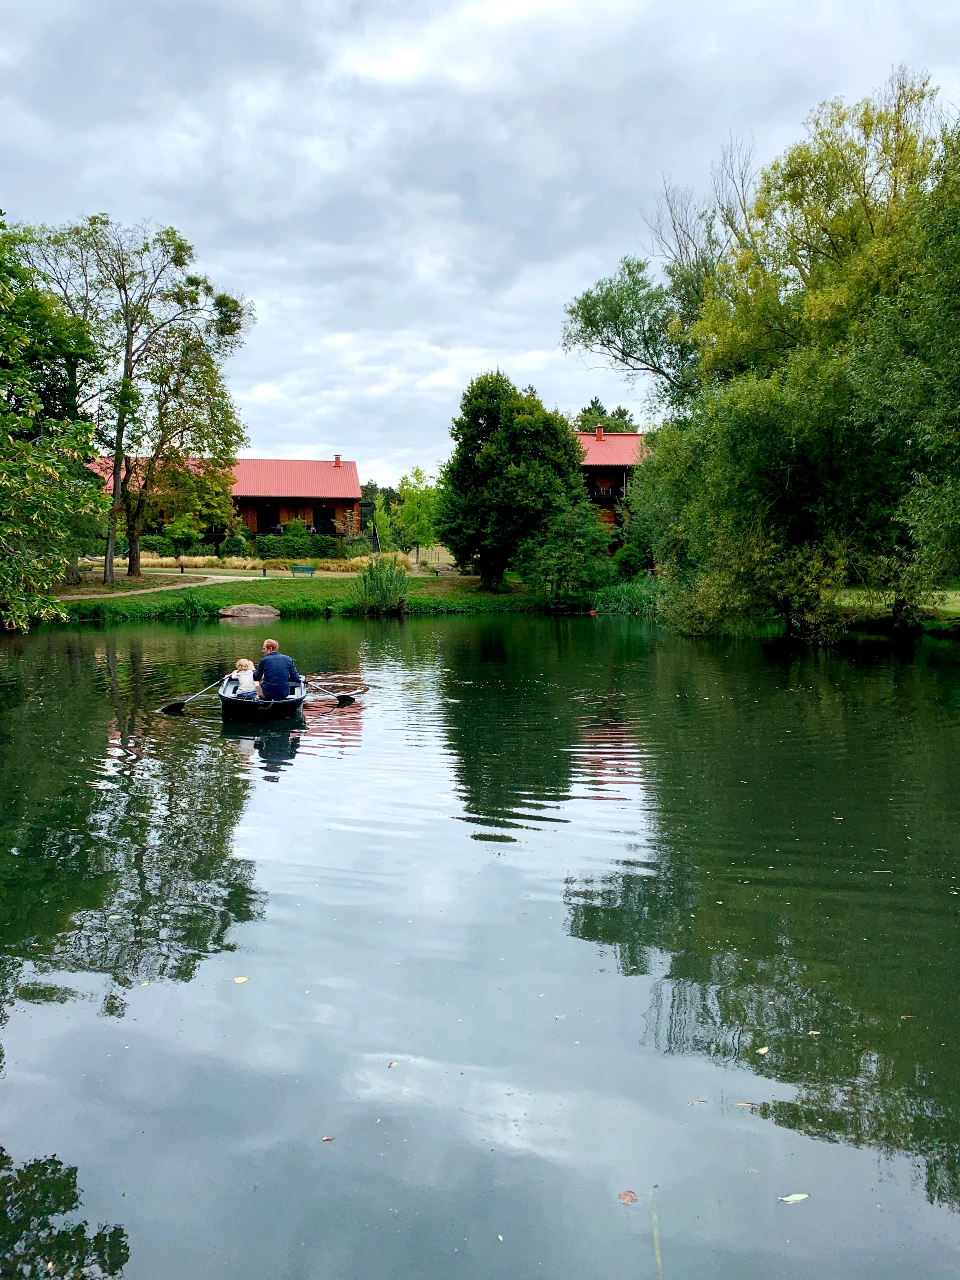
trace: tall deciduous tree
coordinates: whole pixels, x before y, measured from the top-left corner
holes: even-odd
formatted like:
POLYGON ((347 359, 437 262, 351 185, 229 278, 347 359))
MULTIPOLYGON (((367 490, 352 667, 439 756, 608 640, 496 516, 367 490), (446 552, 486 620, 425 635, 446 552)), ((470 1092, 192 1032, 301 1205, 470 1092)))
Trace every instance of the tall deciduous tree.
POLYGON ((69 313, 89 326, 100 352, 100 376, 81 389, 82 399, 94 409, 99 443, 110 457, 112 498, 104 570, 104 582, 114 581, 113 559, 119 517, 125 508, 124 475, 130 464, 130 433, 141 412, 150 372, 171 329, 187 330, 219 360, 236 347, 251 316, 250 308, 240 299, 215 288, 209 279, 196 271, 194 248, 172 227, 156 229, 142 224, 126 228, 103 215, 95 215, 80 223, 28 231, 30 260, 47 287, 58 295, 69 313))
POLYGON ((103 509, 100 485, 83 464, 93 456, 92 424, 67 415, 77 412, 71 385, 89 353, 83 328, 72 324, 60 307, 40 290, 22 258, 20 239, 0 222, 0 617, 7 628, 27 629, 30 619, 62 616, 63 610, 49 592, 62 577, 84 521, 92 523, 103 509))
POLYGON ((461 399, 461 411, 450 429, 456 448, 442 471, 438 488, 437 533, 461 565, 477 560, 483 586, 498 587, 521 542, 545 526, 552 515, 585 494, 581 449, 565 418, 558 412, 548 412, 532 388, 519 391, 506 375, 499 371, 482 374, 471 382, 461 399))
POLYGON ((416 548, 418 564, 421 546, 430 547, 436 540, 436 530, 435 526, 437 494, 436 488, 420 467, 413 469, 410 476, 402 476, 399 483, 399 500, 394 508, 391 522, 394 535, 402 551, 416 548))
MULTIPOLYGON (((733 145, 714 171, 714 206, 699 219, 712 238, 695 310, 675 305, 659 331, 667 350, 689 349, 687 395, 667 394, 665 421, 653 439, 651 456, 637 469, 629 497, 629 537, 643 538, 669 588, 660 599, 673 621, 695 629, 713 629, 735 616, 780 615, 793 630, 822 635, 836 626, 838 590, 850 582, 894 590, 901 613, 935 577, 917 556, 917 457, 910 413, 892 431, 890 406, 907 391, 898 361, 873 386, 884 385, 885 410, 865 391, 867 361, 856 354, 870 345, 881 313, 895 326, 906 313, 890 303, 919 272, 917 226, 927 215, 929 189, 944 182, 937 156, 946 155, 932 89, 926 80, 899 71, 879 95, 852 105, 839 100, 822 104, 807 120, 805 137, 755 175, 749 150, 733 145)), ((662 286, 664 307, 674 298, 674 279, 685 280, 690 263, 678 258, 682 272, 662 286)), ((608 348, 631 375, 640 365, 628 351, 608 348)), ((652 370, 669 388, 672 365, 652 370)), ((637 308, 647 296, 643 289, 631 295, 637 308)))
POLYGON ((129 549, 128 573, 135 576, 140 574, 140 539, 144 521, 152 506, 166 505, 171 515, 185 491, 192 492, 194 499, 221 499, 220 521, 225 524, 230 515, 229 496, 233 480, 232 467, 238 449, 247 441, 222 375, 218 354, 193 326, 175 325, 159 335, 142 367, 142 391, 138 412, 129 425, 121 487, 129 549))

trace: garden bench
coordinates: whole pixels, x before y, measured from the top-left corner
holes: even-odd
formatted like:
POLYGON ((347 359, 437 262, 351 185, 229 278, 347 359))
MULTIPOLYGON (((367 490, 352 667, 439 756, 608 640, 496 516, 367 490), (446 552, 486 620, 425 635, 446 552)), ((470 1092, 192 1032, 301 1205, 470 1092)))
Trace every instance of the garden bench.
POLYGON ((316 571, 315 566, 309 566, 291 565, 291 573, 294 575, 314 575, 316 571))

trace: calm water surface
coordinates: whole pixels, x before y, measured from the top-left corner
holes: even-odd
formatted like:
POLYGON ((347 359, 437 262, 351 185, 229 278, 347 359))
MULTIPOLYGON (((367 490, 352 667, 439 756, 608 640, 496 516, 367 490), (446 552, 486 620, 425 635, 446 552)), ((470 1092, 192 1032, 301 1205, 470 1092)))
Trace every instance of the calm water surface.
POLYGON ((815 656, 755 642, 682 641, 618 620, 454 619, 397 624, 287 623, 271 628, 302 669, 370 685, 358 706, 332 713, 318 702, 295 733, 224 730, 215 697, 173 720, 154 711, 258 651, 264 630, 231 627, 52 630, 0 641, 0 1042, 0 1242, 45 1275, 65 1273, 47 1230, 35 1226, 44 1203, 120 1229, 99 1251, 134 1280, 540 1276, 695 1279, 955 1277, 960 1273, 960 962, 960 645, 929 639, 904 652, 866 644, 815 656))

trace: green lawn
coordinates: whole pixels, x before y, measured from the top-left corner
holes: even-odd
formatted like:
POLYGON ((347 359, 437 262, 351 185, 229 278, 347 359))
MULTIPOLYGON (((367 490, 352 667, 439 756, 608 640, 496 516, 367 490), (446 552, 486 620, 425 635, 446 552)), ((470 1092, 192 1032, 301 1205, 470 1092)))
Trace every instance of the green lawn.
MULTIPOLYGON (((349 601, 354 574, 319 578, 252 578, 201 586, 184 585, 184 590, 160 592, 146 596, 109 599, 69 600, 65 603, 71 621, 117 622, 127 620, 215 619, 223 606, 248 603, 273 605, 284 617, 318 617, 343 613, 349 601)), ((436 578, 410 577, 408 589, 408 609, 412 615, 438 615, 456 613, 534 612, 544 607, 542 603, 528 596, 521 584, 511 584, 514 589, 505 593, 481 592, 478 579, 456 576, 436 578)))

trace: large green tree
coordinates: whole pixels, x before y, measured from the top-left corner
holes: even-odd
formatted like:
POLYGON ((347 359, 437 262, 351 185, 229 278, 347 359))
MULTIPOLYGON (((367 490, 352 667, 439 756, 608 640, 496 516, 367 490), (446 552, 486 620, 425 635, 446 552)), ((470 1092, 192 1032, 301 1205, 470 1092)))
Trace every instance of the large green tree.
MULTIPOLYGON (((210 359, 221 360, 238 345, 253 314, 248 303, 219 289, 195 268, 195 250, 176 229, 135 225, 127 228, 104 215, 95 215, 78 224, 25 229, 30 261, 47 288, 58 296, 69 314, 87 325, 98 347, 100 372, 82 388, 82 395, 95 412, 99 444, 109 456, 112 498, 104 568, 104 582, 114 581, 114 552, 119 520, 127 504, 124 479, 130 465, 138 420, 150 395, 150 377, 172 330, 182 331, 207 349, 210 359)), ((135 574, 140 570, 132 558, 127 572, 135 574)))
MULTIPOLYGON (((679 264, 681 280, 690 283, 692 255, 678 250, 667 271, 656 313, 643 280, 631 292, 622 290, 624 314, 641 307, 664 351, 685 351, 684 361, 646 365, 664 387, 665 414, 648 459, 636 472, 629 496, 629 535, 654 557, 668 589, 660 599, 668 616, 677 626, 712 631, 738 617, 775 615, 785 619, 789 629, 823 637, 837 625, 839 589, 853 583, 893 591, 898 611, 910 611, 936 578, 935 557, 920 556, 915 532, 920 526, 916 434, 902 414, 897 429, 891 429, 890 398, 903 400, 902 361, 883 379, 887 409, 865 394, 868 349, 874 352, 874 369, 911 306, 903 295, 907 282, 917 279, 919 258, 937 256, 918 229, 936 187, 942 186, 950 160, 936 115, 934 93, 925 79, 899 72, 875 97, 850 105, 838 100, 822 104, 806 122, 806 136, 754 175, 748 151, 731 147, 715 171, 714 205, 696 215, 705 248, 698 285, 682 294, 695 308, 682 305, 670 267, 679 264), (684 395, 676 392, 679 367, 685 376, 684 395), (881 321, 887 324, 887 337, 876 337, 881 321)), ((638 357, 609 344, 607 350, 629 374, 641 366, 638 357)))
POLYGON ((562 414, 548 411, 531 387, 520 392, 505 374, 497 370, 477 376, 463 393, 459 416, 453 420, 451 431, 455 448, 439 479, 436 527, 440 539, 461 565, 477 561, 483 586, 497 588, 522 542, 545 526, 552 516, 585 494, 580 445, 562 414))
POLYGON ((145 520, 152 514, 203 516, 206 521, 226 525, 232 514, 231 492, 236 451, 248 442, 223 377, 221 354, 200 338, 192 327, 177 325, 160 335, 143 369, 143 390, 138 411, 129 428, 121 482, 126 532, 129 542, 128 574, 140 574, 140 539, 145 520))
POLYGON ((21 239, 0 221, 0 617, 6 627, 26 630, 32 617, 49 618, 63 614, 50 589, 61 579, 86 525, 94 523, 103 508, 99 484, 83 464, 93 456, 93 424, 79 418, 75 390, 79 369, 92 358, 84 329, 41 289, 23 257, 21 239))

